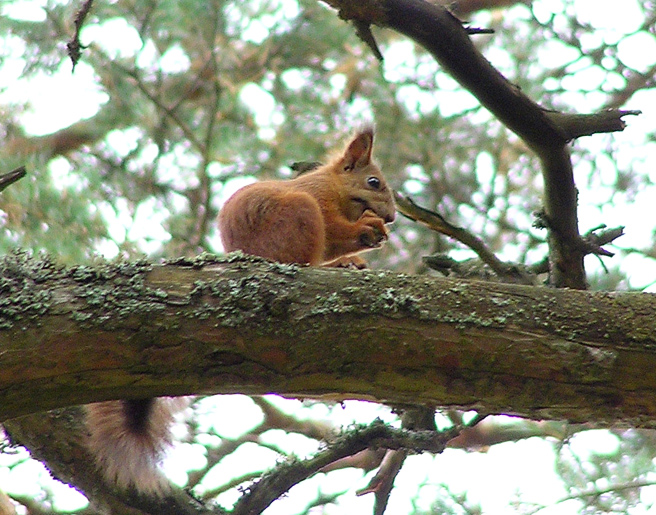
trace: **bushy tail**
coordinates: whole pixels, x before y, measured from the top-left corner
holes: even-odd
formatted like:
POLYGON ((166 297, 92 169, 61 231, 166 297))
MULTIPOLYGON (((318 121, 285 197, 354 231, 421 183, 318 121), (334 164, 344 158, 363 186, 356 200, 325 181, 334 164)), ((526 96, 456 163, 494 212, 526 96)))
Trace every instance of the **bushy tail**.
POLYGON ((98 467, 109 483, 126 490, 133 488, 139 492, 156 495, 165 492, 169 487, 168 483, 157 467, 171 443, 171 427, 176 413, 185 408, 188 403, 188 398, 151 398, 147 399, 112 401, 86 405, 87 424, 89 431, 89 446, 98 467))

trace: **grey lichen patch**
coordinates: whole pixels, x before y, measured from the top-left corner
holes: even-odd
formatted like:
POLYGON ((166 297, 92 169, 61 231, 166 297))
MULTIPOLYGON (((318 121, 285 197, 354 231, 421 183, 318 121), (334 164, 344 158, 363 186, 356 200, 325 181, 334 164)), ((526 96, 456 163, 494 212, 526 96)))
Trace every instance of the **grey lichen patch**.
POLYGON ((269 332, 274 332, 289 315, 291 299, 297 297, 297 287, 288 275, 295 274, 295 267, 265 261, 267 268, 266 272, 259 268, 251 273, 245 275, 236 270, 234 276, 226 275, 217 280, 203 281, 196 281, 190 295, 195 301, 192 316, 202 318, 215 317, 220 325, 227 327, 236 327, 247 324, 250 330, 256 331, 265 329, 269 332), (203 302, 205 295, 214 299, 210 302, 203 302))
POLYGON ((408 314, 420 314, 419 299, 413 295, 406 293, 401 290, 393 288, 386 288, 383 292, 375 297, 372 306, 372 312, 379 312, 385 314, 399 313, 408 314))
POLYGON ((503 328, 506 324, 506 318, 496 316, 491 318, 484 314, 479 314, 476 312, 466 314, 451 318, 454 323, 456 328, 461 329, 465 329, 471 326, 474 326, 484 328, 503 328))
POLYGON ((90 312, 84 312, 76 310, 71 313, 70 317, 73 321, 81 323, 86 323, 93 320, 98 316, 94 313, 90 312))
POLYGON ((294 264, 287 264, 274 262, 270 264, 272 271, 278 274, 289 277, 295 277, 298 275, 299 271, 304 265, 294 264))
POLYGON ((613 374, 617 363, 618 355, 616 351, 593 345, 578 343, 566 340, 555 339, 548 342, 546 356, 537 356, 536 362, 544 362, 548 358, 552 359, 554 369, 562 376, 560 380, 566 381, 578 384, 596 384, 607 383, 612 380, 613 374))
POLYGON ((585 367, 583 381, 590 383, 594 383, 604 381, 608 381, 612 376, 612 371, 616 364, 618 355, 616 350, 592 347, 587 347, 588 355, 588 363, 590 366, 585 367))
POLYGON ((56 278, 61 276, 63 268, 57 265, 47 256, 43 256, 39 259, 34 258, 31 253, 18 249, 0 259, 0 329, 9 329, 21 321, 37 319, 49 310, 53 293, 43 284, 50 278, 56 278))
POLYGON ((226 263, 244 262, 251 263, 260 263, 267 262, 267 260, 263 258, 243 253, 243 252, 238 250, 227 254, 224 258, 226 263))
POLYGON ((225 263, 242 265, 240 269, 251 269, 255 266, 263 266, 266 268, 260 272, 266 274, 271 273, 289 277, 296 277, 300 269, 307 268, 307 266, 293 263, 282 263, 270 260, 257 256, 246 254, 240 251, 236 251, 227 255, 225 259, 225 263))
POLYGON ((496 315, 492 317, 492 319, 493 323, 500 326, 504 326, 510 322, 509 317, 508 317, 504 315, 496 315))
POLYGON ((139 261, 110 263, 97 263, 92 266, 88 265, 75 266, 68 269, 67 276, 74 281, 81 284, 99 282, 110 281, 119 278, 137 278, 152 270, 152 265, 148 262, 144 260, 139 261))
POLYGON ((249 265, 269 263, 273 263, 274 262, 261 257, 243 253, 243 252, 238 250, 228 254, 223 257, 223 262, 229 264, 242 264, 249 265))
POLYGON ((405 315, 416 315, 421 316, 421 312, 419 299, 413 295, 404 293, 392 288, 387 288, 378 294, 374 295, 371 290, 365 286, 344 287, 338 292, 331 292, 327 294, 320 294, 315 296, 313 304, 307 315, 313 316, 331 314, 345 314, 350 313, 373 314, 382 316, 405 315))
POLYGON ((429 313, 422 308, 421 295, 410 288, 404 288, 406 282, 404 276, 393 275, 386 271, 331 269, 318 269, 325 277, 321 280, 329 286, 315 294, 312 300, 312 304, 306 314, 310 316, 321 316, 329 314, 342 314, 355 313, 364 315, 397 316, 410 316, 421 318, 429 313), (395 286, 386 286, 391 279, 396 279, 395 286), (337 286, 345 283, 349 285, 332 288, 333 283, 337 286))
POLYGON ((325 315, 337 313, 348 313, 356 310, 356 306, 352 303, 349 302, 348 298, 343 295, 334 292, 327 295, 322 294, 315 297, 314 302, 308 313, 309 316, 325 315))
POLYGON ((303 265, 280 263, 257 256, 246 254, 238 250, 225 255, 219 256, 213 254, 205 253, 193 258, 178 258, 174 260, 167 260, 164 265, 170 265, 195 268, 199 269, 216 265, 231 265, 231 270, 241 271, 258 269, 262 273, 272 273, 291 277, 295 277, 300 269, 308 267, 303 265))
POLYGON ((130 262, 98 263, 91 266, 75 266, 67 270, 66 278, 73 281, 74 286, 73 290, 74 298, 70 304, 70 317, 77 322, 83 322, 90 326, 101 326, 105 329, 111 329, 109 325, 111 320, 122 320, 132 316, 135 320, 148 318, 148 315, 166 310, 168 293, 160 288, 154 288, 146 284, 146 276, 153 269, 153 265, 144 259, 130 262))
POLYGON ((48 313, 57 314, 67 314, 77 322, 83 321, 89 324, 102 324, 108 319, 116 316, 121 317, 162 309, 160 300, 167 294, 160 290, 152 290, 145 287, 143 279, 145 273, 151 270, 152 265, 145 261, 113 263, 100 263, 93 266, 78 266, 67 268, 45 255, 34 257, 30 252, 16 250, 0 259, 0 329, 10 329, 17 321, 37 320, 48 313), (64 293, 73 282, 72 292, 64 293))
POLYGON ((164 308, 161 302, 161 292, 154 294, 152 290, 144 286, 143 274, 150 269, 144 266, 139 272, 136 267, 128 267, 120 265, 104 265, 97 267, 75 267, 71 270, 70 277, 74 280, 76 285, 73 290, 76 300, 74 304, 77 308, 71 314, 73 319, 79 321, 86 321, 94 325, 105 325, 107 321, 116 318, 120 319, 130 316, 138 316, 148 312, 158 311, 164 308), (95 313, 95 317, 86 317, 89 312, 95 313))
POLYGON ((513 304, 514 303, 510 299, 493 295, 489 297, 489 299, 491 303, 497 306, 501 307, 512 306, 513 304))
POLYGON ((11 253, 0 258, 0 268, 3 277, 20 278, 27 278, 35 282, 39 283, 49 278, 61 276, 64 267, 56 264, 50 256, 45 254, 41 255, 37 258, 33 257, 32 253, 21 249, 14 249, 11 253))
POLYGON ((223 264, 228 262, 225 257, 209 253, 204 252, 194 257, 183 257, 167 260, 163 264, 184 267, 190 267, 196 269, 215 264, 223 264))

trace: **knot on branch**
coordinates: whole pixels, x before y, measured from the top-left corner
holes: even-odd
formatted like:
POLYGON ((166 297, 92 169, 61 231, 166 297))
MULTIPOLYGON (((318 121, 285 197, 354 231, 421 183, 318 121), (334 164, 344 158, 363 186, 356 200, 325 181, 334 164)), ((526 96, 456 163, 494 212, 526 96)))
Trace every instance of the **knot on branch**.
MULTIPOLYGON (((608 228, 604 223, 592 229, 574 241, 570 241, 570 247, 586 256, 591 254, 600 256, 613 257, 614 253, 603 248, 603 246, 611 243, 616 239, 623 235, 625 227, 621 226, 614 228, 608 228)), ((532 226, 539 229, 546 229, 553 232, 557 231, 544 211, 539 211, 534 213, 535 219, 532 226)))

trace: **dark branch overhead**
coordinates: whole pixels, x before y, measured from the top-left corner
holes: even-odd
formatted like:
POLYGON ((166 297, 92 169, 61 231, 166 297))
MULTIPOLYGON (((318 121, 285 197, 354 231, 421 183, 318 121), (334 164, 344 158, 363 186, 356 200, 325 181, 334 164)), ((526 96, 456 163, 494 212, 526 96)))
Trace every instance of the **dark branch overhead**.
POLYGON ((585 255, 578 226, 577 207, 577 196, 568 144, 573 138, 594 133, 615 131, 624 129, 623 116, 638 112, 613 110, 594 115, 555 113, 544 109, 523 93, 519 87, 509 82, 474 46, 465 27, 447 8, 421 0, 323 0, 340 11, 340 17, 361 24, 374 24, 392 29, 406 35, 429 51, 446 71, 450 74, 504 124, 526 142, 541 160, 545 187, 543 200, 545 217, 549 220, 550 268, 550 279, 553 286, 583 289, 587 287, 583 259, 585 255))

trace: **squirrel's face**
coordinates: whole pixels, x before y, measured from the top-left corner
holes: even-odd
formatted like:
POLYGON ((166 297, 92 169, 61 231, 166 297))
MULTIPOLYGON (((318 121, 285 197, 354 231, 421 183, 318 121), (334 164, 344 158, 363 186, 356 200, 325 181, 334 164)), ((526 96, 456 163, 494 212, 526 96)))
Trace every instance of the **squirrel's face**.
POLYGON ((347 217, 352 221, 357 220, 367 209, 373 211, 387 223, 393 222, 396 212, 392 189, 387 185, 380 169, 372 162, 373 137, 374 135, 373 128, 369 127, 357 133, 347 146, 338 163, 341 179, 348 194, 349 204, 347 208, 347 217))
POLYGON ((387 223, 394 221, 396 213, 395 203, 393 197, 393 193, 391 189, 387 184, 379 168, 372 164, 369 165, 359 170, 353 170, 351 175, 346 177, 350 194, 347 217, 353 221, 357 220, 363 214, 365 210, 370 210, 375 213, 387 223))

